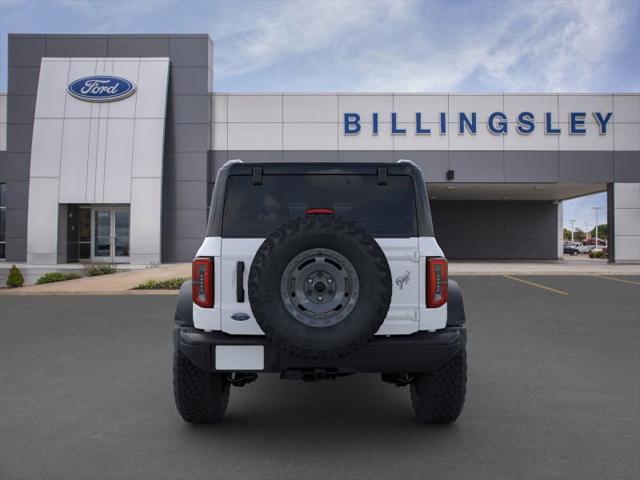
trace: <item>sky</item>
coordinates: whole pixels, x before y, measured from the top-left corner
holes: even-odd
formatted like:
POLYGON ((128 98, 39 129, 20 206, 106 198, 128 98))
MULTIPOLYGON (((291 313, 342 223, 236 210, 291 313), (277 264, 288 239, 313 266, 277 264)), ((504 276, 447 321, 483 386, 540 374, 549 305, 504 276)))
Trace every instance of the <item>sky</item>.
MULTIPOLYGON (((7 33, 208 33, 214 41, 214 91, 225 92, 308 91, 515 92, 640 92, 640 0, 475 1, 333 0, 296 1, 110 0, 0 0, 0 91, 6 91, 7 33)), ((606 194, 565 202, 565 223, 570 216, 581 226, 592 217, 592 204, 606 205, 606 194)))

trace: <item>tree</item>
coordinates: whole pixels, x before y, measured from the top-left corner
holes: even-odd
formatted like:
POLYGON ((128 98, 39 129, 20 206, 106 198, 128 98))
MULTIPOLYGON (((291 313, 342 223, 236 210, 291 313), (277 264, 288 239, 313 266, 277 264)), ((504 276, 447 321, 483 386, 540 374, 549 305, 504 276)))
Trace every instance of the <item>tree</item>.
POLYGON ((20 270, 19 270, 14 263, 10 270, 6 281, 6 285, 13 288, 22 286, 24 282, 23 276, 20 270))
MULTIPOLYGON (((608 236, 608 225, 606 224, 602 224, 598 225, 598 238, 601 239, 606 239, 608 236)), ((596 236, 595 227, 589 232, 592 238, 596 236)))
POLYGON ((581 242, 585 240, 586 238, 586 234, 580 228, 576 228, 574 232, 574 241, 579 242, 581 242))

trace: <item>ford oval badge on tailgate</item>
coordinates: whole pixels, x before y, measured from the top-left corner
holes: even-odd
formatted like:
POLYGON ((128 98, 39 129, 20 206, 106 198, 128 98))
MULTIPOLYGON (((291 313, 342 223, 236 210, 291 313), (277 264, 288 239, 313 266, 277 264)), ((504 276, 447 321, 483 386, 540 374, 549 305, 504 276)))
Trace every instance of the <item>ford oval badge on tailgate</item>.
POLYGON ((249 319, 250 317, 250 315, 246 313, 241 313, 235 313, 231 315, 231 317, 233 320, 240 321, 245 321, 249 319))

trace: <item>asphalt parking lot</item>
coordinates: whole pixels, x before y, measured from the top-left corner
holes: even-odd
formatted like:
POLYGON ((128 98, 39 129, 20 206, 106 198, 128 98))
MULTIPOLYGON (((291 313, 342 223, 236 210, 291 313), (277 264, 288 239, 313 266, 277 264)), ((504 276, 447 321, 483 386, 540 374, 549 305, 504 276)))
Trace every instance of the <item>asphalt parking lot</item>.
POLYGON ((361 375, 317 383, 288 382, 266 374, 247 387, 233 389, 225 422, 216 426, 194 427, 183 423, 175 411, 171 390, 172 314, 175 296, 0 296, 0 477, 4 479, 229 479, 233 478, 314 479, 363 478, 566 479, 637 478, 640 465, 640 277, 458 277, 466 301, 469 335, 469 378, 467 404, 459 420, 452 426, 432 427, 418 423, 413 417, 408 390, 382 383, 377 375, 361 375))

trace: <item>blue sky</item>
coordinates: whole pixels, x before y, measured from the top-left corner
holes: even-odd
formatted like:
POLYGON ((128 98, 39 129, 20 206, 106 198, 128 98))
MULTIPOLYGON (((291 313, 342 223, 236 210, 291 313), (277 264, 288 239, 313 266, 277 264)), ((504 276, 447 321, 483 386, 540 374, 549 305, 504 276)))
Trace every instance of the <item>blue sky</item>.
MULTIPOLYGON (((270 1, 58 0, 0 0, 0 91, 6 91, 7 33, 208 33, 214 40, 214 90, 219 91, 336 91, 525 92, 617 92, 640 91, 640 0, 477 1, 329 0, 270 1)), ((564 203, 579 206, 577 211, 565 212, 565 219, 576 218, 580 226, 590 219, 594 202, 604 204, 603 195, 564 203)))

